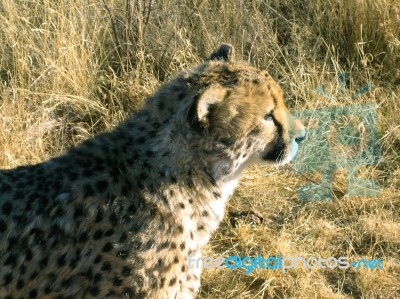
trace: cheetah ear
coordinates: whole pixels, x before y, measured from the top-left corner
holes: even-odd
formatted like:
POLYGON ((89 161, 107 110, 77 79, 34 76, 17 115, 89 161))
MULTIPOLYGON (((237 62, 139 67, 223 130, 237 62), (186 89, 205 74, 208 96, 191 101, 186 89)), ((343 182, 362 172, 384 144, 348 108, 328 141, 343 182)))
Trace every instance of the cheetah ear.
POLYGON ((192 127, 199 130, 208 128, 210 127, 212 115, 215 110, 216 105, 221 102, 226 97, 227 91, 219 85, 212 85, 203 92, 203 93, 196 95, 194 102, 191 107, 188 115, 189 121, 192 127))
POLYGON ((226 43, 222 43, 219 48, 212 53, 209 58, 209 60, 215 60, 234 61, 235 59, 235 51, 234 47, 230 44, 226 43))

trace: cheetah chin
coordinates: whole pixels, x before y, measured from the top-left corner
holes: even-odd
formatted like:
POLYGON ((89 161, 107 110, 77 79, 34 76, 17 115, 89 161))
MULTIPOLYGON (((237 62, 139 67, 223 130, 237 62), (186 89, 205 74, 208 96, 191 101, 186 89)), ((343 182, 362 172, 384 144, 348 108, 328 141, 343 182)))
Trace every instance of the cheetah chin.
POLYGON ((184 71, 165 84, 148 100, 142 108, 113 130, 88 140, 63 155, 42 163, 0 171, 0 298, 194 298, 200 287, 201 267, 188 267, 188 256, 200 257, 201 251, 222 220, 227 201, 235 189, 244 169, 254 163, 282 165, 290 161, 304 137, 304 126, 288 112, 284 103, 282 89, 265 70, 259 70, 243 62, 236 61, 234 47, 223 43, 204 63, 190 70, 184 71))

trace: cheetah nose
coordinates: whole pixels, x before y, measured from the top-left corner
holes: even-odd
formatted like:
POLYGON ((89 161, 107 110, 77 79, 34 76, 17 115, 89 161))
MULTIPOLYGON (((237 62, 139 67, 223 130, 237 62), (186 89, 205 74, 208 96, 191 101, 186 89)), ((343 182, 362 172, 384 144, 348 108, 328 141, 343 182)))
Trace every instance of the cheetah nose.
POLYGON ((299 144, 306 138, 306 134, 303 134, 305 135, 295 138, 295 141, 299 144))

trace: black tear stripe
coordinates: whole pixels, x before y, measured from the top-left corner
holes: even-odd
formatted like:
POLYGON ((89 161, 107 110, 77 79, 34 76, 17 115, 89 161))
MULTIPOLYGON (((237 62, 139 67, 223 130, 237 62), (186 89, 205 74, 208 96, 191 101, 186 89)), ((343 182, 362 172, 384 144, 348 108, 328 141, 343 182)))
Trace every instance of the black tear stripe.
POLYGON ((190 108, 189 107, 188 115, 187 119, 192 129, 197 133, 201 134, 203 131, 203 129, 199 119, 198 120, 197 109, 198 102, 200 95, 201 94, 197 94, 194 99, 194 101, 190 108))
POLYGON ((282 124, 281 124, 277 121, 273 115, 271 115, 274 123, 277 129, 278 137, 276 141, 276 146, 269 152, 264 154, 262 157, 265 160, 272 160, 277 162, 278 163, 282 161, 285 153, 286 145, 283 136, 283 129, 282 124))

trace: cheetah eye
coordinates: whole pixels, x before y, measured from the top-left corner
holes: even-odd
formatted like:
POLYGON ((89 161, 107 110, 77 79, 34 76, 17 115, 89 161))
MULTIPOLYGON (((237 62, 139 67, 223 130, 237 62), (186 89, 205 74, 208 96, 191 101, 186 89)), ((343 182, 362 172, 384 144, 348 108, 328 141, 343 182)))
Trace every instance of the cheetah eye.
POLYGON ((273 112, 272 111, 270 112, 264 116, 264 119, 268 121, 269 120, 273 120, 273 112))

